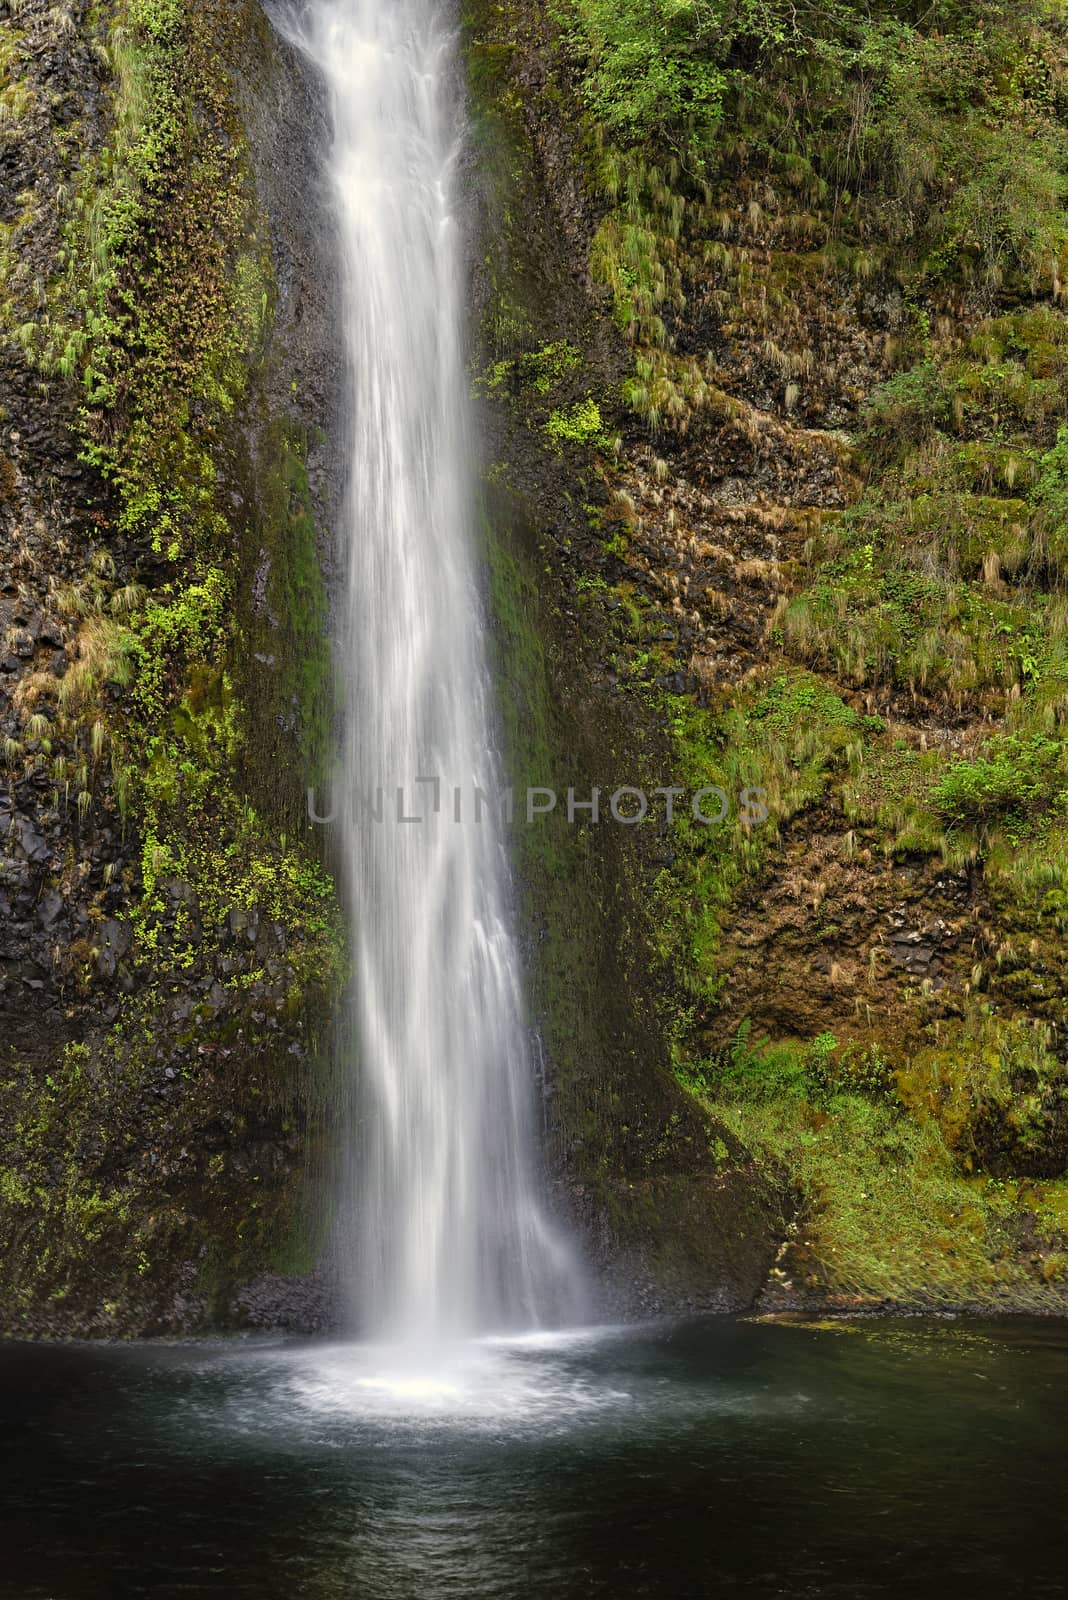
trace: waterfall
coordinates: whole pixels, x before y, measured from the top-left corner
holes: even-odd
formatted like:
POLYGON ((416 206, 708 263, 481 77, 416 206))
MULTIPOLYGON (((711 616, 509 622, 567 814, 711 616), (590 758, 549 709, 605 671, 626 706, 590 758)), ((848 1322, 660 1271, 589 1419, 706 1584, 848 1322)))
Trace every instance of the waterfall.
POLYGON ((310 0, 286 28, 326 78, 332 104, 333 144, 329 159, 345 282, 342 340, 352 380, 346 439, 351 463, 344 527, 347 573, 338 651, 344 694, 343 733, 334 804, 354 934, 354 998, 359 1081, 357 1277, 361 1321, 371 1336, 403 1343, 441 1340, 491 1329, 535 1326, 573 1311, 573 1271, 539 1194, 532 1050, 524 1010, 507 856, 495 802, 502 785, 473 533, 472 463, 463 342, 462 237, 458 219, 458 166, 463 144, 463 103, 454 20, 437 0, 310 0), (476 818, 476 790, 489 797, 476 818))

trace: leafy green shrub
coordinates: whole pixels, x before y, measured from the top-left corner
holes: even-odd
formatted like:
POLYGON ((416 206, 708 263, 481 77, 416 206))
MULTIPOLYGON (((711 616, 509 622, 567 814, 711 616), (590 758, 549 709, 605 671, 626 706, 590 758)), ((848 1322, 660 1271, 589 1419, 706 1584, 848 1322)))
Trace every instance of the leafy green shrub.
POLYGON ((762 696, 749 711, 750 719, 780 733, 795 733, 805 724, 848 730, 858 730, 861 720, 857 712, 816 678, 804 673, 788 676, 780 673, 770 683, 762 696))
POLYGON ((820 199, 837 193, 843 217, 878 207, 880 230, 918 251, 930 276, 976 276, 996 284, 1010 274, 1049 281, 1062 239, 1065 150, 1050 70, 1033 44, 1034 12, 1024 4, 896 5, 844 0, 556 0, 554 11, 579 72, 581 93, 605 144, 651 152, 666 145, 682 158, 690 188, 710 170, 722 129, 741 134, 743 168, 754 153, 820 199))
POLYGON ((754 0, 744 0, 740 7, 703 0, 574 0, 561 14, 573 51, 584 61, 583 86, 589 107, 602 127, 624 146, 657 139, 679 140, 684 134, 706 138, 719 122, 726 83, 724 55, 738 29, 738 12, 746 19, 771 9, 754 0))
POLYGON ((870 394, 863 416, 863 442, 869 455, 880 460, 899 459, 909 447, 914 447, 933 430, 948 425, 952 415, 952 396, 943 373, 934 360, 928 357, 916 366, 897 374, 870 394))
POLYGON ((753 1042, 751 1019, 745 1018, 739 1026, 724 1055, 716 1080, 718 1089, 730 1098, 749 1101, 761 1101, 798 1099, 815 1103, 825 1097, 832 1083, 831 1058, 839 1047, 833 1033, 821 1034, 807 1044, 791 1042, 773 1044, 767 1035, 753 1042))
POLYGON ((988 753, 975 760, 954 762, 935 787, 932 798, 936 808, 950 823, 985 822, 1011 813, 1023 819, 1063 798, 1068 772, 1068 748, 1063 741, 1043 735, 994 737, 983 747, 988 753))
POLYGON ((1014 268, 1034 287, 1053 278, 1055 261, 1065 238, 1063 210, 1066 186, 1064 174, 1065 144, 1063 134, 1038 134, 1005 127, 988 134, 971 124, 974 134, 968 151, 974 162, 973 175, 957 189, 946 212, 943 249, 950 248, 973 261, 987 280, 999 285, 1014 268))

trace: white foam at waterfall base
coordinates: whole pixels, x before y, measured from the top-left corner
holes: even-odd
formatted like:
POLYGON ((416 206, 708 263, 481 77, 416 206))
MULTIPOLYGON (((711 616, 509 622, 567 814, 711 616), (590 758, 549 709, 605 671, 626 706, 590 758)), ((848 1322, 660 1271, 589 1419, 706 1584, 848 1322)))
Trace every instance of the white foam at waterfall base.
POLYGON ((574 1317, 578 1294, 573 1260, 544 1210, 536 1162, 534 1076, 504 842, 497 828, 472 816, 457 824, 448 806, 422 824, 400 824, 391 803, 376 823, 362 799, 378 789, 414 797, 421 777, 492 794, 502 787, 473 532, 473 465, 464 360, 463 244, 457 178, 464 133, 454 18, 437 0, 312 0, 288 13, 287 31, 325 76, 332 110, 333 141, 329 159, 345 283, 340 330, 351 381, 346 433, 350 470, 341 540, 347 572, 337 647, 344 732, 335 783, 339 850, 354 936, 353 1012, 359 1117, 351 1139, 350 1224, 354 1298, 365 1334, 399 1346, 447 1342, 492 1328, 537 1326, 574 1317))
POLYGON ((574 1335, 558 1334, 549 1348, 521 1341, 481 1340, 421 1349, 417 1346, 342 1345, 321 1349, 294 1364, 287 1377, 287 1389, 294 1405, 327 1418, 402 1423, 416 1426, 483 1427, 506 1423, 510 1430, 564 1423, 571 1427, 582 1415, 595 1415, 628 1406, 629 1392, 583 1370, 568 1358, 599 1336, 585 1331, 574 1335))

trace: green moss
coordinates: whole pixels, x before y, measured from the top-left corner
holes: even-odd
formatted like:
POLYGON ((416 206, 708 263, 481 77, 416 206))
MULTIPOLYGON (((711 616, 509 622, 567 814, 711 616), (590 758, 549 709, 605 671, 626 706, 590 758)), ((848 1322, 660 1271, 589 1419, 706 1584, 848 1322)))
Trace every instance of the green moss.
POLYGON ((659 874, 656 886, 662 954, 696 1000, 707 1006, 717 1003, 726 977, 717 964, 721 928, 735 895, 759 874, 783 827, 802 810, 825 795, 836 774, 860 765, 879 730, 878 720, 863 718, 810 673, 778 673, 757 679, 729 707, 717 712, 697 707, 689 697, 657 693, 652 698, 658 714, 665 717, 674 745, 676 782, 692 794, 707 787, 721 790, 727 801, 727 815, 717 827, 699 824, 686 802, 676 811, 674 827, 675 860, 659 874))
POLYGON ((1046 1244, 1033 1260, 1018 1249, 1018 1229, 1035 1196, 995 1175, 973 1179, 974 1137, 986 1107, 995 1100, 1018 1138, 1036 1138, 1032 1093, 1009 1087, 1018 1052, 1040 1072, 1059 1074, 1031 1032, 990 1024, 1002 1041, 1003 1077, 993 1080, 950 1038, 942 1051, 923 1053, 897 1074, 879 1051, 844 1048, 829 1034, 808 1043, 753 1041, 745 1023, 722 1058, 682 1070, 683 1084, 760 1160, 785 1173, 802 1199, 783 1266, 772 1276, 796 1292, 899 1303, 998 1305, 1010 1298, 1014 1305, 1053 1308, 1064 1236, 1053 1187, 1045 1204, 1046 1244))
POLYGON ((545 430, 550 440, 556 445, 570 444, 584 446, 605 447, 607 443, 600 407, 592 397, 588 397, 566 410, 555 409, 550 412, 545 424, 545 430))
MULTIPOLYGON (((0 1211, 0 1233, 5 1245, 7 1290, 17 1302, 28 1304, 44 1291, 52 1301, 65 1300, 86 1263, 96 1258, 101 1264, 134 1247, 137 1230, 131 1212, 132 1188, 120 1175, 104 1176, 88 1156, 102 1134, 100 1119, 103 1104, 87 1048, 71 1043, 36 1090, 28 1088, 15 1060, 8 1065, 16 1074, 2 1087, 9 1133, 4 1143, 3 1207, 0 1211)), ((120 1080, 128 1093, 133 1084, 125 1075, 120 1080)))
MULTIPOLYGON (((86 316, 84 454, 119 491, 118 527, 170 568, 173 576, 149 593, 131 587, 110 598, 123 617, 98 677, 111 673, 119 648, 128 662, 129 694, 112 737, 115 784, 125 810, 142 835, 143 901, 133 914, 138 943, 158 963, 191 964, 200 934, 163 952, 157 936, 161 881, 174 877, 189 886, 202 921, 213 925, 229 907, 261 906, 268 915, 289 922, 309 946, 308 969, 336 975, 340 944, 331 886, 301 842, 277 837, 241 788, 242 766, 257 765, 244 693, 252 671, 236 679, 230 664, 240 652, 234 596, 236 564, 229 524, 218 505, 216 452, 220 428, 242 398, 259 353, 273 296, 270 268, 227 74, 217 58, 213 18, 179 0, 131 0, 113 34, 116 81, 114 138, 98 165, 96 191, 87 225, 77 240, 91 307, 86 316)), ((325 603, 305 466, 306 442, 282 428, 270 437, 271 457, 262 499, 278 566, 273 596, 285 621, 281 695, 297 706, 298 739, 308 776, 314 780, 326 746, 328 656, 324 636, 325 603)), ((88 704, 91 686, 83 685, 77 698, 88 704)))
POLYGON ((299 780, 290 793, 279 783, 272 752, 254 773, 260 793, 273 793, 280 802, 272 813, 294 832, 305 817, 305 787, 323 785, 332 749, 333 682, 327 598, 321 563, 321 545, 327 536, 318 526, 308 478, 307 457, 313 441, 298 426, 277 424, 266 431, 268 465, 254 486, 260 513, 257 551, 250 551, 265 577, 262 596, 241 620, 246 647, 243 675, 245 697, 261 722, 294 726, 299 753, 299 780))
POLYGON ((568 340, 558 340, 514 358, 495 361, 483 380, 488 391, 498 396, 525 390, 544 397, 581 366, 581 354, 568 340))
POLYGON ((34 333, 19 345, 44 382, 82 386, 78 444, 102 488, 72 543, 73 578, 52 600, 71 625, 66 675, 38 674, 26 687, 29 739, 10 741, 9 764, 52 781, 56 798, 136 841, 135 866, 108 862, 103 889, 122 881, 124 912, 95 887, 88 933, 71 948, 70 999, 87 995, 101 972, 113 977, 117 1018, 53 1061, 13 1062, 6 1087, 0 1234, 10 1300, 48 1327, 53 1305, 58 1325, 128 1333, 166 1321, 180 1285, 174 1274, 213 1237, 226 1268, 218 1277, 218 1309, 225 1312, 236 1279, 298 1255, 316 1236, 304 1216, 297 1134, 310 1149, 320 1135, 323 1074, 315 1055, 348 966, 338 899, 304 819, 304 785, 322 769, 329 721, 325 602, 303 429, 254 419, 262 454, 245 496, 263 525, 247 527, 232 507, 274 301, 266 221, 255 192, 227 54, 235 21, 229 7, 178 0, 117 0, 90 18, 97 58, 110 63, 112 100, 106 144, 72 163, 63 245, 34 333), (257 565, 261 537, 270 558, 261 596, 241 579, 257 565), (270 640, 260 630, 270 612, 280 619, 270 640))
POLYGON ((937 1042, 916 1053, 896 1075, 901 1098, 917 1121, 935 1123, 945 1144, 965 1171, 983 1171, 1002 1177, 1028 1173, 1041 1177, 1057 1177, 1063 1168, 1068 1141, 1064 1112, 1068 1104, 1068 1078, 1064 1065, 1049 1053, 1049 1027, 1019 1020, 1009 1021, 973 1008, 962 1023, 941 1025, 937 1042))
POLYGON ((709 1107, 762 1158, 784 1166, 803 1197, 787 1272, 801 1293, 845 1295, 908 1304, 997 1305, 1010 1298, 1014 1305, 1038 1307, 1048 1301, 1042 1279, 1017 1258, 1011 1235, 1017 1207, 996 1185, 973 1185, 956 1176, 939 1137, 896 1112, 860 1097, 843 1095, 818 1113, 781 1100, 759 1107, 711 1102, 709 1107))
MULTIPOLYGON (((186 1324, 225 1323, 232 1315, 233 1286, 265 1270, 306 1270, 321 1240, 321 1222, 299 1180, 280 1185, 278 1163, 299 1097, 293 1080, 267 1065, 276 1039, 247 1012, 244 1022, 250 1046, 260 1059, 251 1081, 230 1078, 227 1065, 235 1041, 232 1033, 219 1036, 207 1014, 199 1018, 194 1045, 160 1039, 158 995, 147 993, 128 1004, 123 1022, 112 1029, 103 1052, 72 1043, 43 1077, 29 1064, 11 1058, 1 1090, 5 1133, 0 1142, 0 1239, 5 1257, 6 1329, 40 1333, 53 1329, 128 1336, 172 1325, 175 1292, 184 1297, 186 1324)), ((261 993, 255 1005, 270 1011, 272 1001, 261 993)))

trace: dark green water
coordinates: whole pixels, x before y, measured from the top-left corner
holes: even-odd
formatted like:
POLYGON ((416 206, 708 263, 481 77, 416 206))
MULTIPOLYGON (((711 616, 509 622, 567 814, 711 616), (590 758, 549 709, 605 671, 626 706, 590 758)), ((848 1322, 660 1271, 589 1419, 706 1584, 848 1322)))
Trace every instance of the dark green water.
POLYGON ((0 1348, 0 1414, 4 1443, 0 1480, 0 1595, 5 1600, 121 1600, 128 1596, 245 1596, 263 1600, 353 1600, 621 1596, 1041 1597, 1068 1593, 1065 1504, 1068 1481, 1068 1329, 1061 1324, 857 1323, 833 1330, 728 1321, 485 1344, 403 1371, 380 1353, 354 1347, 255 1345, 120 1348, 0 1348))

